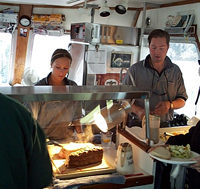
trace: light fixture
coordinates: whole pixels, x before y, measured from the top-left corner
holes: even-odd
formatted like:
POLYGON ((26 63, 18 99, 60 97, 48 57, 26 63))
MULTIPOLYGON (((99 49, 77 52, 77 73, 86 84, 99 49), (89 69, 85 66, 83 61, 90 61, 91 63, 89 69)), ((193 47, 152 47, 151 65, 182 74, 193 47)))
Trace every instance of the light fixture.
POLYGON ((105 0, 104 3, 99 10, 100 16, 102 17, 106 17, 110 15, 110 10, 108 6, 107 5, 107 0, 105 0))
POLYGON ((104 132, 106 132, 119 124, 123 122, 124 124, 126 123, 127 115, 127 114, 131 112, 132 110, 131 106, 128 101, 124 100, 117 102, 114 103, 111 99, 110 101, 106 102, 108 104, 103 108, 101 110, 100 105, 99 105, 90 112, 85 116, 80 119, 80 123, 83 125, 89 125, 96 124, 99 129, 104 132))
POLYGON ((128 6, 128 0, 127 1, 125 0, 121 0, 119 4, 117 6, 116 4, 115 11, 119 14, 125 14, 127 10, 128 6))

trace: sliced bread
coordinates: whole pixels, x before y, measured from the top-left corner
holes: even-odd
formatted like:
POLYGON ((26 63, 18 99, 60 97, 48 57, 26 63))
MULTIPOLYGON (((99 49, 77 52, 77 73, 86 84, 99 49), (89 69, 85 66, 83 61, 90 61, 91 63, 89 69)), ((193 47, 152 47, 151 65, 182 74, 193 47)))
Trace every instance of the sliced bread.
POLYGON ((170 152, 166 147, 162 146, 157 146, 159 147, 155 147, 155 149, 153 149, 150 153, 151 155, 164 159, 170 159, 171 157, 171 153, 170 152))

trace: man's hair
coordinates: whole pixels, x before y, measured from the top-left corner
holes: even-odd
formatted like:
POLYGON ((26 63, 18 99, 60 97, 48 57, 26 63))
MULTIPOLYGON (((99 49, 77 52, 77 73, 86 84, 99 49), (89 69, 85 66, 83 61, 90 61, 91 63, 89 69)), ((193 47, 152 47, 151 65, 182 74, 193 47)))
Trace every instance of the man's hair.
POLYGON ((152 38, 159 38, 157 37, 163 38, 163 36, 166 40, 167 45, 169 46, 170 38, 170 37, 169 33, 163 30, 159 29, 156 29, 154 30, 149 34, 148 39, 149 45, 150 45, 152 38))

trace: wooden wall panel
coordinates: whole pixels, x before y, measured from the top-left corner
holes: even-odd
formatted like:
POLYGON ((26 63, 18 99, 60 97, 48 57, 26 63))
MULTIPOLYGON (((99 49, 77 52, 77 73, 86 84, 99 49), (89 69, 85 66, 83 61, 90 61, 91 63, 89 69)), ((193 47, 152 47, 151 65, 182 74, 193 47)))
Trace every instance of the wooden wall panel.
MULTIPOLYGON (((16 48, 15 61, 13 71, 13 78, 11 84, 12 85, 21 83, 24 71, 26 58, 28 41, 29 36, 30 26, 26 27, 21 26, 23 25, 18 24, 18 30, 16 48), (23 34, 22 32, 23 30, 23 34)), ((27 16, 31 17, 32 13, 33 6, 31 5, 20 5, 19 18, 23 15, 27 15, 27 16)))

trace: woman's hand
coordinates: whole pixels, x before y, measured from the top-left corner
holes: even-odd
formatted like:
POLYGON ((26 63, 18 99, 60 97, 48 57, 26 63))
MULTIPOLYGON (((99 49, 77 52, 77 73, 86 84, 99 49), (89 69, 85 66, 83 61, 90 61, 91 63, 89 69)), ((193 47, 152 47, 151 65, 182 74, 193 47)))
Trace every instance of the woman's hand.
POLYGON ((77 119, 72 121, 72 125, 73 125, 77 133, 83 133, 83 130, 82 125, 80 121, 80 119, 77 119))
POLYGON ((132 112, 133 112, 137 115, 140 120, 142 120, 145 114, 145 112, 144 108, 143 108, 139 106, 134 105, 136 104, 132 104, 132 112))

